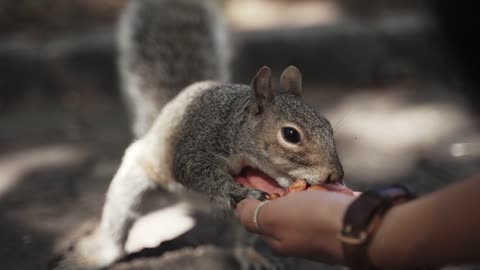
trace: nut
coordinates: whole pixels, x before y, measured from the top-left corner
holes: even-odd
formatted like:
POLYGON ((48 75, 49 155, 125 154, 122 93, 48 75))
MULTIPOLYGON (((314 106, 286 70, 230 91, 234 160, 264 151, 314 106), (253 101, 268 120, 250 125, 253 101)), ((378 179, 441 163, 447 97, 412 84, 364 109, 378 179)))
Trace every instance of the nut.
POLYGON ((269 194, 266 196, 267 200, 274 200, 279 198, 282 196, 278 193, 271 193, 273 194, 269 194))
POLYGON ((286 195, 290 193, 295 192, 303 191, 307 189, 308 185, 306 181, 301 179, 296 179, 294 183, 292 183, 284 195, 286 195))

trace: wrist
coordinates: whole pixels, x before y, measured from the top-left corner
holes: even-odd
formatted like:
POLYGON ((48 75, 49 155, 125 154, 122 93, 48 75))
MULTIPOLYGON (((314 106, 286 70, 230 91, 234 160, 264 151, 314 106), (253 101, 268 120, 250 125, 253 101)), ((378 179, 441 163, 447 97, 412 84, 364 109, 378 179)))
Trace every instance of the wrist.
POLYGON ((372 260, 370 254, 371 243, 384 223, 385 219, 390 213, 393 207, 406 202, 410 200, 414 197, 407 188, 397 185, 391 185, 373 189, 364 193, 353 202, 348 208, 343 220, 343 227, 339 238, 343 243, 343 250, 346 263, 350 268, 358 270, 376 269, 375 265, 372 260))

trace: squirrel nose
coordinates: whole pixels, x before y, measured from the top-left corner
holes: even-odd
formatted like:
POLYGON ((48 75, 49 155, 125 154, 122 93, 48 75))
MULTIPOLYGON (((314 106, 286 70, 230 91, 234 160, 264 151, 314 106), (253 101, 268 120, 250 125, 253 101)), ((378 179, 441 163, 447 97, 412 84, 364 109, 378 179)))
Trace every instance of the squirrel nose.
POLYGON ((344 177, 343 169, 339 168, 340 169, 333 169, 329 171, 325 181, 325 183, 339 184, 343 184, 343 175, 344 177))

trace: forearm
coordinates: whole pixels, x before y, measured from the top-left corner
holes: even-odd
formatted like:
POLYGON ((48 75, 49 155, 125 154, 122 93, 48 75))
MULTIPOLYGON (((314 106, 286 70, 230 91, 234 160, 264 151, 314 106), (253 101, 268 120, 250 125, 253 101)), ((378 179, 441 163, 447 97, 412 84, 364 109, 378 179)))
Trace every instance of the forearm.
POLYGON ((370 245, 369 253, 373 263, 383 269, 403 269, 416 266, 437 266, 447 264, 480 262, 480 177, 478 176, 451 186, 406 204, 398 206, 389 211, 382 225, 370 245))

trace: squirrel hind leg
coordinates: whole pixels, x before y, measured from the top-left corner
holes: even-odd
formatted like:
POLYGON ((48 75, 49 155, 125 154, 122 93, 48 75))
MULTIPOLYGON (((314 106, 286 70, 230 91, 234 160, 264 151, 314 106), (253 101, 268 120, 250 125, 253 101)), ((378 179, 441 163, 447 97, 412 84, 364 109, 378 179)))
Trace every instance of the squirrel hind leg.
POLYGON ((125 243, 132 224, 142 215, 143 200, 149 191, 155 191, 157 185, 147 177, 147 175, 137 163, 138 158, 143 149, 140 140, 132 144, 126 151, 121 164, 108 189, 102 215, 101 222, 93 232, 87 235, 82 236, 70 249, 66 250, 59 260, 58 259, 53 269, 58 270, 92 270, 101 269, 108 266, 122 257, 125 253, 125 243))
POLYGON ((105 268, 114 262, 123 255, 122 249, 117 245, 112 244, 108 239, 105 239, 97 230, 92 233, 83 237, 77 242, 52 262, 52 267, 49 269, 58 270, 96 270, 105 268))

